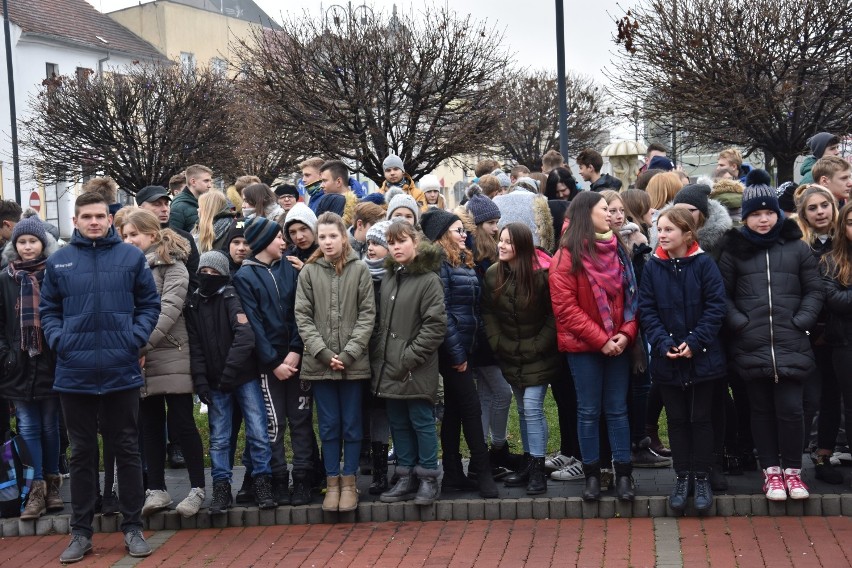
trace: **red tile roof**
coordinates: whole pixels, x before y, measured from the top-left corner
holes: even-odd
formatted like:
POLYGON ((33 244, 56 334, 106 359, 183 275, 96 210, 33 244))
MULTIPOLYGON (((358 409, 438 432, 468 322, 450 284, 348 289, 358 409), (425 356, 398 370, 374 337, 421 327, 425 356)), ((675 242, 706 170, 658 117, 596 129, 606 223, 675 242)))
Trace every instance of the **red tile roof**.
POLYGON ((96 9, 85 0, 8 0, 9 19, 26 33, 32 33, 71 42, 99 50, 123 53, 133 57, 162 59, 164 57, 153 46, 96 9))

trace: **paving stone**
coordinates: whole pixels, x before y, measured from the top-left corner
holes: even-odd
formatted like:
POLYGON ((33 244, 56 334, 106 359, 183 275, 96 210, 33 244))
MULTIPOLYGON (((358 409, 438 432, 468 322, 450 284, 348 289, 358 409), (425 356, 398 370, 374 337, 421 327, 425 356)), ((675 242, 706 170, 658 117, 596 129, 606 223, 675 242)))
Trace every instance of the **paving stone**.
POLYGON ((197 529, 197 519, 196 521, 197 514, 190 517, 184 517, 181 515, 179 515, 180 523, 180 529, 197 529))
POLYGON ((566 515, 567 499, 563 497, 555 497, 548 500, 548 514, 550 519, 565 519, 566 515))
POLYGON ((752 513, 752 499, 750 495, 736 495, 734 498, 734 504, 735 512, 737 516, 750 516, 752 513))
POLYGON ((571 497, 566 499, 565 509, 566 508, 565 518, 572 519, 580 519, 584 518, 584 501, 579 497, 571 497))
POLYGON ((117 532, 119 524, 118 521, 118 515, 100 515, 100 531, 98 532, 108 533, 117 532))
POLYGON ((517 501, 514 499, 502 499, 499 503, 500 519, 505 520, 513 520, 517 519, 517 501))
POLYGON ((304 506, 299 506, 291 507, 290 516, 291 514, 291 523, 295 525, 301 525, 308 524, 308 506, 302 505, 304 506))
POLYGON ((378 502, 374 504, 372 512, 372 522, 387 522, 389 519, 389 505, 385 503, 378 502))
POLYGON ((204 510, 195 516, 196 520, 196 529, 207 529, 212 527, 212 520, 210 515, 207 510, 204 510))
POLYGON ((843 494, 840 498, 840 502, 842 515, 847 516, 852 516, 852 494, 843 494))
POLYGON ((165 511, 164 514, 164 530, 180 530, 180 515, 175 511, 165 511))
POLYGON ((766 498, 764 494, 751 495, 751 516, 767 516, 769 512, 768 500, 766 498))
POLYGON ((307 516, 308 524, 320 524, 322 521, 322 512, 321 506, 317 505, 308 505, 307 512, 307 516))
POLYGON ((448 521, 453 519, 453 501, 436 501, 436 519, 440 521, 448 521))
POLYGON ((484 506, 484 515, 486 520, 499 520, 501 516, 500 500, 491 500, 485 501, 484 506))
MULTIPOLYGON (((803 514, 807 516, 822 516, 822 495, 811 495, 809 499, 803 500, 803 514)), ((790 510, 788 507, 788 515, 790 514, 790 510)))
POLYGON ((394 522, 403 522, 405 519, 404 507, 405 503, 401 502, 396 503, 392 503, 388 504, 388 520, 394 522))
POLYGON ((420 520, 420 506, 415 504, 412 500, 404 503, 403 512, 404 516, 404 520, 410 522, 415 522, 420 520))
POLYGON ((259 510, 259 526, 270 526, 275 525, 276 517, 276 509, 269 509, 259 510))
POLYGON ((615 500, 615 517, 620 518, 632 518, 633 502, 629 501, 615 500))
POLYGON ((549 504, 549 500, 545 498, 533 498, 532 509, 533 507, 532 515, 534 519, 546 519, 550 518, 549 504))
POLYGON ((434 521, 437 519, 437 508, 435 502, 431 505, 425 506, 417 506, 420 514, 420 518, 419 520, 423 522, 434 521))
POLYGON ((102 532, 101 529, 101 515, 95 515, 93 518, 92 523, 92 527, 93 533, 97 533, 102 532))
POLYGON ((19 519, 15 518, 10 519, 3 519, 2 524, 2 531, 3 537, 8 537, 19 536, 19 519))
POLYGON ((468 504, 468 520, 484 520, 484 502, 481 500, 470 500, 468 504))
POLYGON ((35 536, 36 523, 34 521, 17 519, 18 523, 18 536, 35 536))
POLYGON ((36 520, 35 534, 39 536, 44 536, 53 534, 54 530, 53 524, 54 518, 52 515, 48 516, 42 517, 36 520))
MULTIPOLYGON (((804 500, 797 500, 789 499, 786 501, 785 514, 788 516, 792 516, 799 517, 804 516, 804 500)), ((818 498, 816 500, 818 509, 821 509, 818 498)))
POLYGON ((337 523, 338 513, 336 512, 324 511, 323 509, 322 514, 322 524, 333 524, 337 523))
POLYGON ((165 526, 165 514, 162 512, 158 512, 151 515, 146 518, 149 530, 156 531, 160 530, 164 530, 165 526))
POLYGON ((632 507, 632 517, 637 518, 647 518, 649 515, 649 498, 646 496, 636 496, 633 502, 632 507))
POLYGON ((359 502, 358 509, 358 522, 368 522, 372 521, 372 512, 373 504, 369 502, 359 502))
POLYGON ((822 496, 822 516, 837 516, 841 515, 841 505, 840 496, 836 494, 826 494, 822 496))
POLYGON ((615 518, 615 497, 602 497, 599 502, 598 509, 598 517, 604 519, 615 518))
POLYGON ((649 516, 655 518, 667 516, 668 504, 668 498, 661 496, 650 496, 648 500, 649 506, 649 516))
POLYGON ((517 504, 517 519, 531 519, 533 512, 532 506, 533 500, 526 497, 518 499, 517 504))
POLYGON ((277 525, 291 525, 291 518, 290 514, 291 508, 290 506, 280 506, 275 509, 275 517, 277 525))
POLYGON ((452 502, 453 510, 453 520, 460 521, 464 521, 468 520, 468 507, 470 500, 463 499, 459 499, 452 502))
MULTIPOLYGON (((767 514, 774 517, 777 516, 787 516, 786 507, 787 501, 772 501, 766 500, 767 506, 767 514)), ((753 514, 755 514, 754 511, 754 506, 753 509, 753 514)))
POLYGON ((259 516, 260 510, 256 507, 248 507, 244 510, 243 517, 243 526, 248 527, 254 527, 259 526, 259 516))
POLYGON ((716 515, 726 517, 733 516, 735 513, 734 497, 730 495, 717 495, 714 499, 716 507, 716 515))
POLYGON ((583 500, 581 505, 582 509, 582 519, 597 518, 598 516, 598 511, 599 505, 598 501, 587 501, 583 500))
POLYGON ((70 516, 66 515, 59 515, 54 517, 53 524, 53 529, 56 534, 70 534, 70 516))

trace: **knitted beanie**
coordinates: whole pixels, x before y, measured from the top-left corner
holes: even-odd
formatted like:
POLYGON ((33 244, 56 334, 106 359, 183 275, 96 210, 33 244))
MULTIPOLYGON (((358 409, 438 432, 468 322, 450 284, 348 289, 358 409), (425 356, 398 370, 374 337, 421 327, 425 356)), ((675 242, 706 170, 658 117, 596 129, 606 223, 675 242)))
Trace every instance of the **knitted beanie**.
POLYGON ((393 219, 395 211, 400 208, 405 208, 410 210, 414 213, 415 219, 415 224, 420 223, 420 209, 413 197, 405 193, 401 193, 394 196, 389 203, 386 218, 388 220, 393 219))
POLYGON ((284 224, 284 232, 285 236, 288 235, 290 225, 296 222, 302 223, 308 227, 315 235, 317 228, 317 216, 308 206, 300 202, 294 205, 287 214, 284 224))
POLYGON ((459 217, 451 212, 440 209, 431 209, 422 215, 420 222, 421 228, 425 236, 431 241, 437 241, 442 235, 446 233, 450 226, 457 221, 461 221, 459 217))
POLYGON ((403 162, 399 156, 392 154, 383 160, 383 170, 385 171, 391 168, 398 168, 403 171, 405 170, 403 162))
POLYGON ((665 171, 670 171, 674 170, 674 165, 673 161, 669 158, 665 156, 654 156, 650 161, 647 169, 659 169, 665 171))
POLYGON ((229 258, 222 251, 216 250, 212 250, 204 253, 199 257, 199 263, 197 273, 200 274, 202 268, 211 268, 220 274, 218 275, 226 276, 230 274, 229 267, 229 258))
POLYGON ((473 218, 476 225, 479 225, 487 221, 498 220, 501 215, 499 209, 489 197, 478 193, 471 196, 466 205, 468 211, 473 218))
POLYGON ((422 177, 419 182, 419 188, 424 192, 436 190, 439 191, 441 190, 441 184, 439 179, 436 175, 429 174, 422 177))
POLYGON ((248 244, 253 254, 256 254, 266 249, 281 231, 281 226, 277 223, 264 217, 256 217, 245 223, 244 234, 248 244))
POLYGON ((780 216, 782 215, 778 198, 775 190, 771 186, 760 184, 747 186, 744 190, 743 194, 742 209, 742 216, 743 222, 751 214, 759 210, 765 209, 775 211, 780 216))
POLYGON ((370 202, 375 204, 381 206, 385 205, 385 196, 381 193, 377 191, 377 192, 370 193, 364 196, 360 201, 363 202, 370 202))
POLYGON ((236 219, 231 222, 224 243, 224 249, 227 250, 234 239, 239 238, 245 238, 244 231, 246 222, 241 219, 236 219))
POLYGON ((46 228, 43 222, 37 217, 28 217, 18 222, 15 226, 12 233, 11 240, 12 243, 16 243, 17 239, 22 235, 33 235, 41 241, 43 249, 43 253, 47 246, 46 228))
POLYGON ((372 241, 382 246, 387 249, 388 245, 386 238, 387 231, 391 224, 391 221, 387 220, 383 221, 380 221, 372 225, 366 234, 366 239, 368 243, 372 241))
POLYGON ((682 188, 674 197, 672 203, 675 204, 681 203, 691 205, 697 208, 703 214, 706 219, 709 213, 708 199, 712 190, 709 185, 699 184, 691 184, 682 188))
POLYGON ((499 182, 501 187, 505 189, 511 186, 511 179, 506 173, 499 169, 496 169, 490 174, 497 178, 499 182))

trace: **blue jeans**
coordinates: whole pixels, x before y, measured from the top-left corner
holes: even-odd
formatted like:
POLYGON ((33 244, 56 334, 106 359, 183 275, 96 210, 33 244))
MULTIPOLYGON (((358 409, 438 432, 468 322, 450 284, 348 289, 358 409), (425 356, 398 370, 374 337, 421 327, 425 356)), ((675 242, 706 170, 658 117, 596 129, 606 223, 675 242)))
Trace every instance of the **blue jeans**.
POLYGON ((267 416, 260 384, 258 380, 252 380, 227 393, 211 389, 211 403, 208 408, 208 417, 210 432, 210 440, 211 476, 214 482, 219 481, 232 482, 232 461, 233 449, 231 445, 233 422, 233 408, 235 403, 241 410, 245 423, 245 431, 246 447, 250 449, 251 470, 253 476, 271 475, 271 449, 267 432, 267 416))
POLYGON ((505 380, 499 367, 495 365, 472 368, 482 413, 481 421, 486 443, 490 440, 494 447, 501 447, 506 443, 508 417, 512 396, 512 388, 505 380))
POLYGON ((543 409, 544 400, 547 390, 547 385, 539 385, 521 388, 512 387, 516 399, 519 418, 519 424, 524 452, 529 454, 533 457, 544 457, 546 451, 549 434, 548 426, 543 409))
POLYGON ((58 396, 34 401, 15 401, 17 427, 21 436, 25 442, 32 458, 35 480, 44 480, 44 474, 58 475, 60 438, 59 429, 59 414, 60 402, 58 396))
POLYGON ((424 399, 386 399, 386 408, 395 450, 397 457, 397 466, 412 468, 418 465, 425 469, 434 470, 438 469, 438 437, 433 410, 433 403, 424 399))
POLYGON ((609 357, 599 353, 568 353, 567 360, 573 376, 577 398, 577 413, 579 440, 584 465, 600 461, 600 422, 601 414, 605 415, 613 462, 620 463, 631 463, 630 432, 627 411, 627 399, 628 395, 630 355, 626 352, 616 357, 609 357))
POLYGON ((357 380, 320 380, 312 382, 314 402, 317 410, 317 419, 322 449, 323 460, 327 476, 337 476, 341 474, 340 466, 341 442, 343 447, 343 475, 348 476, 356 475, 358 469, 363 432, 362 425, 362 411, 361 407, 363 388, 362 382, 357 380))

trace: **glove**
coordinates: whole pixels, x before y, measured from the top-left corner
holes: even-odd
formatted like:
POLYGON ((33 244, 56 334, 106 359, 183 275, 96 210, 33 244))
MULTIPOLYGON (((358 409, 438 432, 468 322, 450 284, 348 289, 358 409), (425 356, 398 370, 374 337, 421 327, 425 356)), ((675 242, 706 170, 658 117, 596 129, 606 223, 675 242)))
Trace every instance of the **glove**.
POLYGON ((209 406, 211 405, 210 389, 208 385, 200 385, 195 389, 198 397, 201 402, 209 406))

